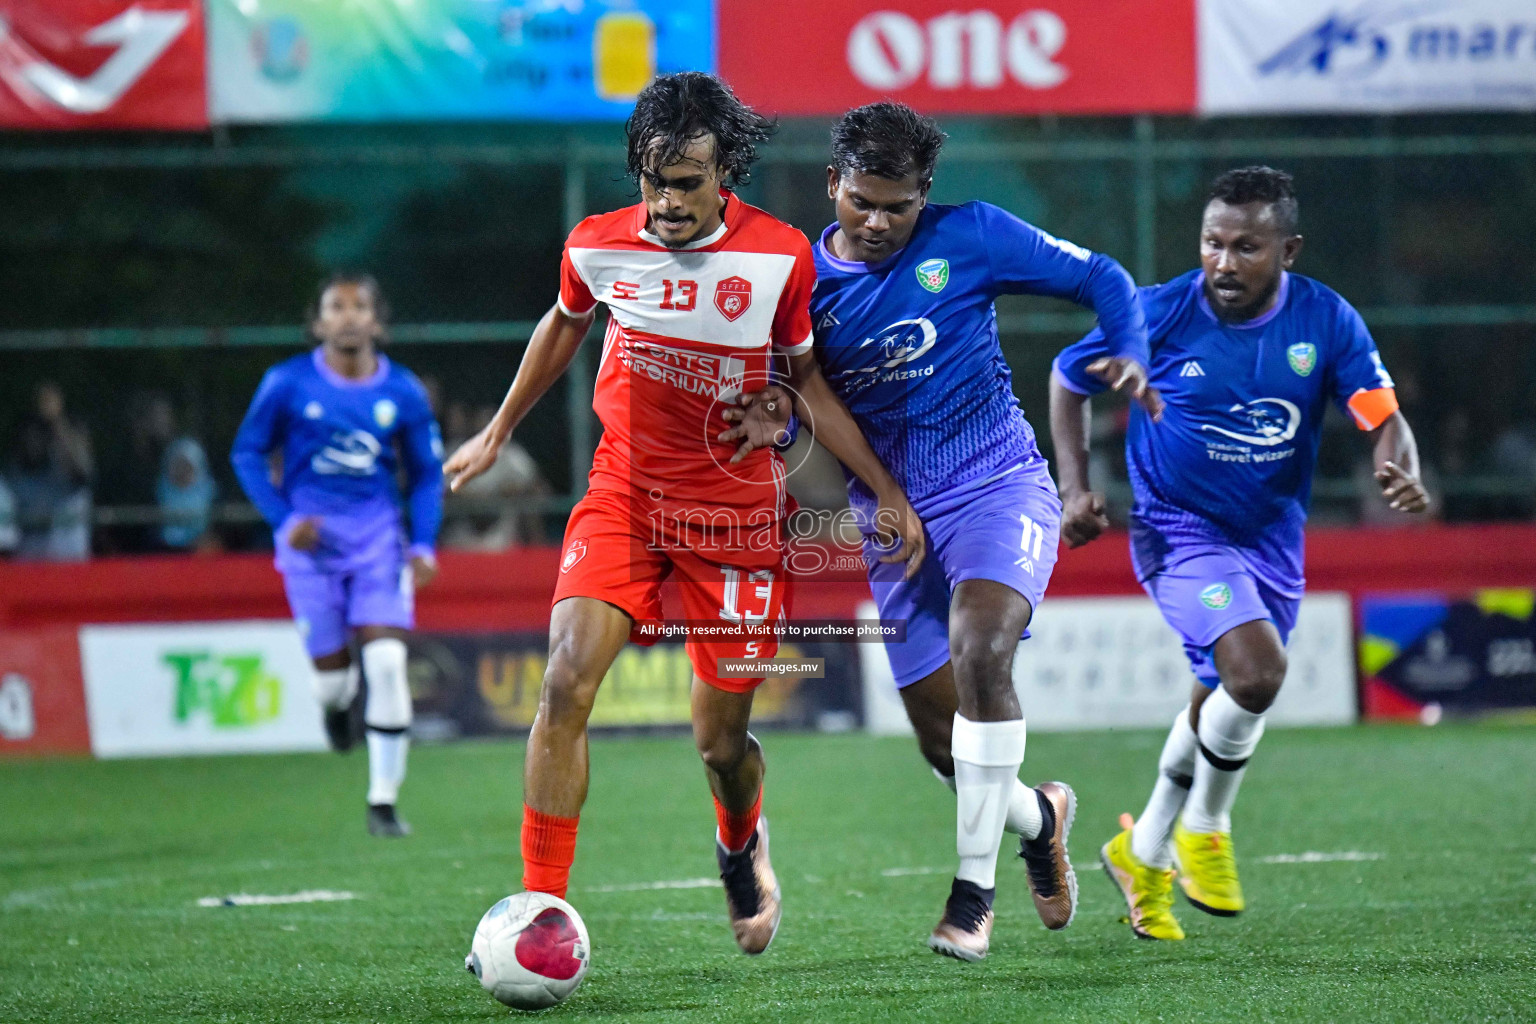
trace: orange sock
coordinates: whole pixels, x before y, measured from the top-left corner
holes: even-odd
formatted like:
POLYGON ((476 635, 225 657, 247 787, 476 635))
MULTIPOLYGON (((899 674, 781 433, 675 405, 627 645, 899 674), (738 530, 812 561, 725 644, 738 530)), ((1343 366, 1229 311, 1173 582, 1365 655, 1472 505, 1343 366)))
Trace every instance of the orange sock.
POLYGON ((728 810, 716 798, 715 803, 720 841, 728 852, 740 852, 750 840, 756 829, 761 810, 762 794, 760 789, 756 799, 750 808, 744 812, 733 812, 728 810))
POLYGON ((571 867, 573 862, 579 817, 566 818, 542 813, 525 804, 521 832, 521 851, 524 864, 523 886, 525 890, 549 893, 563 899, 566 895, 571 867))

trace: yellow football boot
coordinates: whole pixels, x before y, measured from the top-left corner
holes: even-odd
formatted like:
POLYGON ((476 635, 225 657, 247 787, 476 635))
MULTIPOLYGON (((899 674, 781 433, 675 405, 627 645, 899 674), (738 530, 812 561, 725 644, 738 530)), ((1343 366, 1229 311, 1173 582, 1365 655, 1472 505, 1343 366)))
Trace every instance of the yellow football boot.
POLYGON ((1131 833, 1128 828, 1118 834, 1101 848, 1100 856, 1106 875, 1118 889, 1129 910, 1129 922, 1136 936, 1146 939, 1183 940, 1186 934, 1172 913, 1174 870, 1156 868, 1145 864, 1136 858, 1131 848, 1131 833))
POLYGON ((1238 876, 1230 833, 1220 832, 1196 833, 1186 830, 1180 820, 1174 831, 1175 860, 1178 868, 1179 882, 1189 902, 1202 911, 1217 916, 1235 916, 1246 908, 1238 876))

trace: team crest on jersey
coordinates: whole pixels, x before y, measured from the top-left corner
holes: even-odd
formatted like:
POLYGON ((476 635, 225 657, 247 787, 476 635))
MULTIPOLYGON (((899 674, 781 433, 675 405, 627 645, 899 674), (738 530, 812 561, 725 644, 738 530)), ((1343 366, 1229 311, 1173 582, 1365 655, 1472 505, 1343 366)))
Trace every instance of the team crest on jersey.
POLYGON ((319 420, 323 415, 323 408, 319 402, 312 400, 306 404, 303 410, 304 417, 311 420, 319 420))
POLYGON ((388 399, 381 399, 373 405, 373 416, 380 428, 387 429, 394 423, 398 410, 396 404, 388 399))
POLYGON ((583 539, 576 539, 571 544, 563 557, 560 570, 562 574, 566 573, 584 557, 587 551, 587 542, 583 539))
POLYGON ((949 265, 946 259, 932 259, 920 263, 916 268, 916 275, 921 286, 930 292, 937 293, 943 290, 949 279, 949 265))
POLYGON ((1286 350, 1287 359, 1291 368, 1299 375, 1304 377, 1309 376, 1316 364, 1316 349, 1313 344, 1304 342, 1289 346, 1286 350))
POLYGON ((714 298, 715 307, 727 320, 733 322, 740 318, 749 309, 751 302, 751 282, 738 276, 733 276, 721 280, 717 285, 714 298))
POLYGON ((1201 591, 1199 595, 1201 602, 1210 609, 1219 611, 1228 607, 1232 600, 1233 595, 1229 586, 1224 583, 1216 583, 1208 586, 1201 591))

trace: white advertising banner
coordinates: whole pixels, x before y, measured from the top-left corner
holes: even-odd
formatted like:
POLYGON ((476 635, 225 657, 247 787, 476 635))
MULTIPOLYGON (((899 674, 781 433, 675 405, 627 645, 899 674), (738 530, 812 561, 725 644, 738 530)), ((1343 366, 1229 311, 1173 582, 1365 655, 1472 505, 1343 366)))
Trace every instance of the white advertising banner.
POLYGON ((92 751, 98 757, 110 757, 320 750, 326 749, 320 709, 310 682, 310 662, 292 622, 256 621, 223 623, 89 626, 80 629, 80 646, 92 751))
POLYGON ((1529 0, 1395 0, 1340 3, 1335 0, 1200 0, 1198 7, 1198 106, 1202 114, 1247 114, 1267 112, 1377 112, 1472 109, 1536 109, 1536 4, 1529 0))
MULTIPOLYGON (((1188 700, 1195 681, 1179 639, 1148 598, 1128 597, 1047 599, 1031 625, 1031 639, 1021 644, 1014 665, 1014 684, 1031 730, 1057 731, 1114 728, 1165 728, 1188 700)), ((1351 610, 1347 594, 1319 593, 1304 597, 1288 648, 1288 671, 1285 683, 1266 720, 1271 726, 1350 724, 1358 719, 1351 610)), ((877 734, 911 732, 882 646, 864 643, 861 648, 867 729, 877 734)), ((878 617, 872 603, 860 609, 859 618, 878 617)))

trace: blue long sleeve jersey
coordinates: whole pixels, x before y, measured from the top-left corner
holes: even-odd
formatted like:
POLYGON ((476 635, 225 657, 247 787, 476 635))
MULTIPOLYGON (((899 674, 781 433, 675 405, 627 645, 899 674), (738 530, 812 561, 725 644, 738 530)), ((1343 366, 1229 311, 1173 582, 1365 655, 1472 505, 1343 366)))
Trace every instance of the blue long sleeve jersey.
MULTIPOLYGON (((1378 427, 1398 409, 1393 382, 1360 315, 1338 294, 1310 277, 1284 274, 1273 309, 1251 321, 1230 325, 1217 319, 1205 294, 1202 273, 1198 270, 1140 292, 1150 326, 1150 380, 1165 400, 1164 418, 1155 424, 1139 405, 1132 404, 1126 451, 1133 493, 1132 552, 1139 579, 1161 571, 1176 547, 1212 545, 1238 549, 1247 564, 1282 591, 1298 597, 1303 587, 1304 526, 1323 419, 1330 398, 1365 431, 1378 427)), ((1110 352, 1106 339, 1097 329, 1057 356, 1053 372, 1066 387, 1081 394, 1101 393, 1106 386, 1085 368, 1110 352)))
POLYGON ((266 372, 235 438, 230 460, 243 489, 275 532, 291 515, 334 516, 398 523, 400 495, 396 480, 398 443, 407 470, 411 549, 432 549, 442 516, 442 442, 424 387, 415 375, 380 355, 378 369, 371 378, 356 381, 341 377, 324 364, 319 348, 284 361, 266 372), (282 449, 282 483, 275 487, 268 474, 268 453, 282 449))
MULTIPOLYGON (((1010 369, 1000 349, 994 301, 1001 294, 1033 294, 1066 298, 1096 311, 1115 354, 1147 360, 1146 322, 1131 278, 1115 260, 1058 239, 991 204, 973 202, 958 206, 930 204, 921 212, 911 239, 902 250, 875 264, 844 261, 833 255, 829 242, 839 225, 829 225, 813 249, 819 278, 811 299, 816 354, 824 376, 848 408, 875 452, 904 488, 915 509, 924 516, 952 509, 976 489, 1041 457, 1034 433, 1013 393, 1010 369)), ((862 482, 847 473, 851 508, 867 517, 875 507, 874 497, 862 482)))

